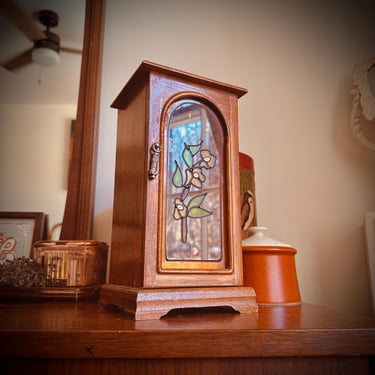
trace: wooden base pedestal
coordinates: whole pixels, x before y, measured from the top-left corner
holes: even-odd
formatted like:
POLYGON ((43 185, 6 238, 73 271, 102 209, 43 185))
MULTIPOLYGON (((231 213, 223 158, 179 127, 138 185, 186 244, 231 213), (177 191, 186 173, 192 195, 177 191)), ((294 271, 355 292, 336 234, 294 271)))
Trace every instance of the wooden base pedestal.
POLYGON ((146 320, 159 319, 171 311, 177 309, 217 307, 229 307, 240 313, 253 313, 258 311, 258 307, 256 303, 256 297, 254 289, 250 287, 198 287, 176 288, 151 289, 135 288, 108 284, 101 287, 100 295, 99 306, 104 309, 109 306, 114 306, 134 316, 134 320, 146 320))

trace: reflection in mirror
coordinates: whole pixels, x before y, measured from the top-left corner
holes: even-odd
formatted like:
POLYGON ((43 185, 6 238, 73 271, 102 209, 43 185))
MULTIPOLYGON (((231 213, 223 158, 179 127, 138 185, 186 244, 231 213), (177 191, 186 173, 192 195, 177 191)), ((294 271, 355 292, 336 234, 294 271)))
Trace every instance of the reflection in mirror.
MULTIPOLYGON (((67 192, 67 181, 72 120, 76 119, 81 60, 81 55, 61 52, 59 65, 44 68, 33 61, 13 71, 0 67, 0 173, 1 177, 0 194, 0 211, 41 211, 49 215, 50 228, 62 222, 67 192)), ((59 23, 52 31, 60 36, 62 45, 82 50, 85 10, 85 0, 48 1, 44 0, 14 0, 30 22, 35 22, 36 27, 44 30, 46 28, 33 19, 34 12, 44 9, 51 9, 59 15, 59 23)), ((0 13, 0 62, 2 63, 31 48, 33 44, 21 30, 0 13)), ((59 226, 53 233, 54 239, 59 237, 59 226)))
POLYGON ((222 244, 223 240, 221 236, 224 216, 222 211, 223 187, 223 164, 222 159, 224 143, 223 131, 219 120, 213 111, 206 105, 194 100, 182 100, 173 104, 169 111, 167 142, 166 205, 166 261, 222 261, 222 244))

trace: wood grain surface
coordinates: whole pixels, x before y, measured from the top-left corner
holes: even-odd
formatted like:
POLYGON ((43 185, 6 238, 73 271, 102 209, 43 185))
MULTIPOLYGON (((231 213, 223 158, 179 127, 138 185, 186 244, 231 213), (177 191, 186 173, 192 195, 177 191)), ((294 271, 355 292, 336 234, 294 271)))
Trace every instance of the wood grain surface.
POLYGON ((84 374, 293 374, 370 374, 375 352, 375 320, 344 315, 322 307, 308 304, 289 306, 259 307, 259 313, 243 314, 220 311, 212 309, 177 311, 160 320, 136 321, 115 311, 102 311, 95 302, 77 302, 0 303, 0 369, 2 374, 84 374))

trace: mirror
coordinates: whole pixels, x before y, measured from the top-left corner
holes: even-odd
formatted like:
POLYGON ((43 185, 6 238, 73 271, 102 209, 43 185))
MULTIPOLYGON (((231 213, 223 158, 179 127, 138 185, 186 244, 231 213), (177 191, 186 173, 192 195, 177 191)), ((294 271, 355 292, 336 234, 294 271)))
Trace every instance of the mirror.
MULTIPOLYGON (((87 0, 85 10, 85 0, 55 2, 60 18, 60 24, 67 23, 80 24, 82 36, 85 28, 85 34, 82 58, 78 55, 61 53, 61 61, 58 66, 42 68, 35 63, 31 63, 16 72, 9 72, 1 68, 1 86, 0 91, 1 99, 5 98, 8 102, 0 107, 1 115, 0 157, 3 162, 0 168, 3 183, 0 188, 0 210, 9 211, 42 211, 49 215, 53 211, 50 217, 50 226, 62 221, 61 236, 72 240, 78 236, 90 239, 92 218, 94 175, 92 171, 95 166, 97 114, 99 90, 101 50, 104 12, 104 1, 87 0), (24 106, 25 101, 21 103, 25 110, 21 115, 20 106, 11 101, 12 89, 17 94, 26 92, 29 87, 35 104, 42 91, 50 92, 48 105, 40 106, 37 113, 32 105, 24 106), (52 108, 59 107, 52 94, 59 92, 62 95, 68 95, 67 88, 71 79, 75 79, 75 100, 69 107, 60 105, 58 133, 56 133, 55 119, 56 115, 52 108), (65 224, 72 216, 76 218, 85 217, 87 223, 81 225, 78 233, 65 224), (62 83, 48 86, 55 76, 68 63, 68 75, 65 71, 62 83), (52 189, 52 185, 58 189, 58 197, 45 195, 46 188, 52 189), (67 17, 64 13, 64 7, 77 9, 73 16, 67 17), (73 198, 79 193, 88 199, 80 200, 80 207, 73 198), (51 165, 52 154, 58 154, 58 166, 51 165), (70 142, 73 146, 71 153, 71 166, 68 179, 69 152, 70 142), (70 134, 71 123, 76 118, 75 131, 72 138, 70 134), (87 161, 83 169, 77 162, 83 158, 87 161), (37 126, 31 123, 31 110, 37 121, 37 126), (93 35, 96 39, 91 42, 86 35, 93 35), (42 136, 36 132, 40 127, 44 132, 42 136), (76 173, 86 181, 75 178, 76 173), (22 124, 20 128, 13 127, 17 123, 22 124), (24 77, 28 72, 31 79, 24 77), (15 88, 11 89, 11 80, 15 88), (85 137, 84 145, 81 137, 85 137), (73 68, 73 61, 77 68, 73 68), (78 21, 79 14, 82 18, 78 21)), ((14 33, 1 34, 0 39, 6 41, 10 48, 18 48, 22 51, 32 46, 31 42, 16 28, 14 33), (18 37, 18 41, 13 39, 13 34, 18 37)), ((36 2, 16 0, 18 5, 31 12, 49 6, 49 1, 40 0, 36 2)), ((64 44, 81 49, 82 45, 73 45, 64 37, 64 44)), ((2 42, 1 59, 12 57, 4 55, 4 44, 2 42)), ((74 218, 73 223, 78 223, 74 218)))

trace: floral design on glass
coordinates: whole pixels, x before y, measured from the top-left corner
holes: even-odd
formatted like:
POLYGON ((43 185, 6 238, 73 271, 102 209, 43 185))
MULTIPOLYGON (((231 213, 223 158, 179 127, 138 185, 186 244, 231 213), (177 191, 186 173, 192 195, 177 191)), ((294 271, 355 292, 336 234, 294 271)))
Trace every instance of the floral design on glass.
POLYGON ((187 240, 187 218, 199 219, 210 215, 213 213, 202 207, 207 193, 191 195, 191 188, 201 189, 206 181, 206 177, 203 171, 214 168, 216 163, 216 157, 211 154, 210 150, 205 149, 201 149, 203 142, 193 145, 184 144, 184 148, 182 154, 184 165, 181 167, 175 159, 175 169, 172 178, 172 182, 175 187, 182 189, 179 197, 175 198, 174 203, 173 219, 177 220, 181 220, 181 239, 185 244, 187 240))

